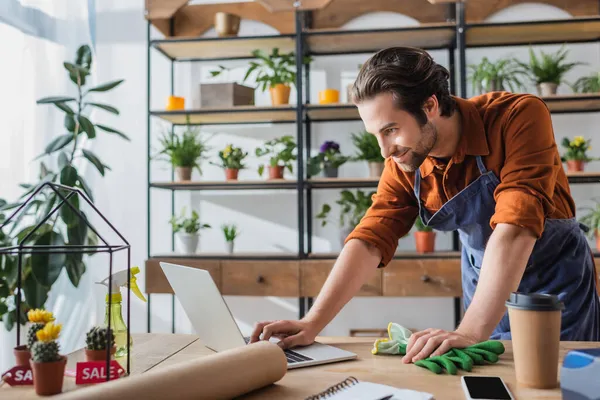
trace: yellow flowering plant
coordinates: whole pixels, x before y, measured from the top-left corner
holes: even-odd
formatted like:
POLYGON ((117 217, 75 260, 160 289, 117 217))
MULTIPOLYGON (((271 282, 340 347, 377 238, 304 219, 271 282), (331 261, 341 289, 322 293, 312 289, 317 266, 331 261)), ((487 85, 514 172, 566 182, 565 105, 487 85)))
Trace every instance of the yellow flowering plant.
POLYGON ((62 326, 61 324, 55 324, 51 322, 45 325, 43 329, 39 330, 36 334, 39 341, 44 342, 49 342, 57 340, 60 334, 62 326))
POLYGON ((246 168, 242 161, 248 156, 248 152, 244 152, 241 148, 233 146, 232 144, 228 144, 224 149, 219 152, 220 163, 211 162, 211 164, 218 166, 225 169, 234 169, 238 170, 246 168))
POLYGON ((566 137, 564 137, 561 145, 567 149, 565 153, 561 158, 562 162, 571 160, 582 161, 588 162, 594 159, 589 157, 586 152, 591 149, 590 144, 591 140, 586 140, 581 136, 577 136, 572 140, 566 137))
POLYGON ((28 311, 27 315, 29 322, 36 323, 46 324, 50 322, 55 320, 55 319, 52 312, 46 310, 38 309, 33 309, 29 311, 28 311))

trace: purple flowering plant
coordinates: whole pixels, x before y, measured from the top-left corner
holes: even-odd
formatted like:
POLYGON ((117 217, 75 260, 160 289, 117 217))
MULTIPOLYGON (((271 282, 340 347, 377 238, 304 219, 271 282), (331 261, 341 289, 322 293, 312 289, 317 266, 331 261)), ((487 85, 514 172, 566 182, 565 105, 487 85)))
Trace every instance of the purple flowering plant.
POLYGON ((315 156, 310 158, 308 165, 308 171, 311 176, 316 176, 323 168, 338 168, 351 158, 347 156, 344 156, 341 152, 339 143, 332 141, 325 141, 320 147, 319 153, 315 156))

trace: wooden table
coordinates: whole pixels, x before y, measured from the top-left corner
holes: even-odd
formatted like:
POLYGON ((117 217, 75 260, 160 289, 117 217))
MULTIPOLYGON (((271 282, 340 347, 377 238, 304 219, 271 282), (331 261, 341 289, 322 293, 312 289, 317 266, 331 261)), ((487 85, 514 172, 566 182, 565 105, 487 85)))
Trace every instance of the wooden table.
MULTIPOLYGON (((362 380, 432 393, 438 399, 461 400, 465 398, 461 387, 460 376, 465 372, 460 370, 456 376, 444 374, 436 375, 423 368, 402 364, 399 356, 375 356, 370 353, 374 338, 322 337, 318 341, 336 346, 357 353, 359 358, 355 360, 293 370, 289 371, 284 378, 275 384, 242 397, 240 399, 302 399, 352 376, 362 380)), ((153 334, 138 334, 133 336, 134 340, 132 374, 138 374, 153 369, 158 369, 212 354, 196 336, 188 335, 153 334)), ((506 350, 497 364, 475 367, 469 375, 491 375, 503 377, 516 399, 561 399, 560 387, 550 390, 540 390, 521 388, 515 382, 511 341, 504 342, 506 350)), ((5 385, 0 389, 0 399, 23 399, 36 398, 32 388, 10 388, 5 385)), ((600 342, 560 342, 560 363, 567 351, 572 349, 600 347, 600 342)), ((70 354, 68 368, 74 368, 75 363, 83 359, 81 352, 70 354)), ((73 378, 65 377, 64 391, 76 389, 73 378)))

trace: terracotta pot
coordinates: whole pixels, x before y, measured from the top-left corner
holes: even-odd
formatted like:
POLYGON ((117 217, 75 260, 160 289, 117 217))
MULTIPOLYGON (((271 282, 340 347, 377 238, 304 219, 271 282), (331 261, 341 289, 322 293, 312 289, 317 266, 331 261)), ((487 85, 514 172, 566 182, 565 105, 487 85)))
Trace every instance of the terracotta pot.
POLYGON ((271 97, 272 105, 282 105, 289 104, 289 100, 291 89, 290 85, 282 84, 277 84, 269 89, 271 97))
MULTIPOLYGON (((106 350, 90 350, 86 348, 85 350, 86 360, 87 361, 105 361, 106 359, 106 350)), ((111 353, 111 359, 114 359, 114 355, 116 351, 116 346, 113 346, 110 353, 111 353)))
POLYGON ((226 168, 225 170, 226 180, 230 181, 234 181, 238 180, 239 169, 234 169, 226 168))
POLYGON ((192 167, 176 167, 176 173, 179 181, 191 181, 192 169, 192 167))
POLYGON ((429 253, 434 252, 435 244, 435 238, 436 234, 434 231, 426 232, 418 231, 414 233, 416 242, 416 251, 419 253, 429 253))
POLYGON ((384 168, 384 163, 382 162, 370 162, 368 163, 369 169, 369 177, 374 178, 380 178, 383 172, 384 168))
POLYGON ((214 22, 216 32, 219 37, 236 36, 238 35, 240 24, 240 17, 236 15, 228 13, 222 12, 216 12, 214 22))
POLYGON ((583 160, 567 160, 567 168, 568 172, 580 172, 584 171, 584 167, 585 163, 583 160))
POLYGON ((43 396, 53 395, 61 393, 62 391, 64 376, 67 360, 68 359, 62 355, 60 360, 55 362, 46 362, 38 363, 31 360, 30 363, 33 373, 34 386, 36 394, 43 396))
POLYGON ((556 95, 558 86, 556 83, 543 82, 538 84, 538 92, 540 96, 544 97, 556 95))
POLYGON ((284 166, 278 166, 274 167, 270 166, 268 167, 269 171, 269 179, 283 179, 284 175, 284 166))
POLYGON ((599 250, 600 250, 600 232, 597 230, 595 235, 596 239, 596 249, 599 250))
POLYGON ((29 361, 31 357, 31 353, 29 349, 28 349, 26 345, 21 345, 14 348, 13 351, 16 361, 16 365, 19 366, 29 366, 29 361))

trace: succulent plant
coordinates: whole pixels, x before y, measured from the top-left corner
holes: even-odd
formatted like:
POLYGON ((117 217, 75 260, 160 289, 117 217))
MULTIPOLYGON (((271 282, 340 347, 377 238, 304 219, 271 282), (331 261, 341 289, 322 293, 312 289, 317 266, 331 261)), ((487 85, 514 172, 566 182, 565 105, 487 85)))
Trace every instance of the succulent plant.
POLYGON ((34 323, 29 327, 27 337, 27 345, 30 350, 32 348, 34 343, 38 341, 37 336, 38 335, 36 335, 38 331, 44 328, 45 324, 43 323, 34 323))
POLYGON ((56 325, 51 322, 44 326, 44 328, 36 332, 36 334, 38 341, 34 343, 31 349, 32 357, 33 361, 38 363, 47 362, 55 362, 61 359, 59 352, 59 344, 55 341, 57 340, 61 330, 61 325, 56 325))
POLYGON ((45 325, 55 319, 52 312, 46 310, 38 309, 33 309, 27 312, 28 321, 32 323, 28 330, 28 334, 27 339, 28 347, 30 351, 34 343, 38 341, 37 332, 44 328, 45 325))
POLYGON ((110 348, 115 344, 114 337, 112 330, 105 327, 100 327, 96 326, 91 329, 87 332, 86 337, 86 344, 88 350, 106 350, 107 346, 107 332, 110 336, 110 348))

